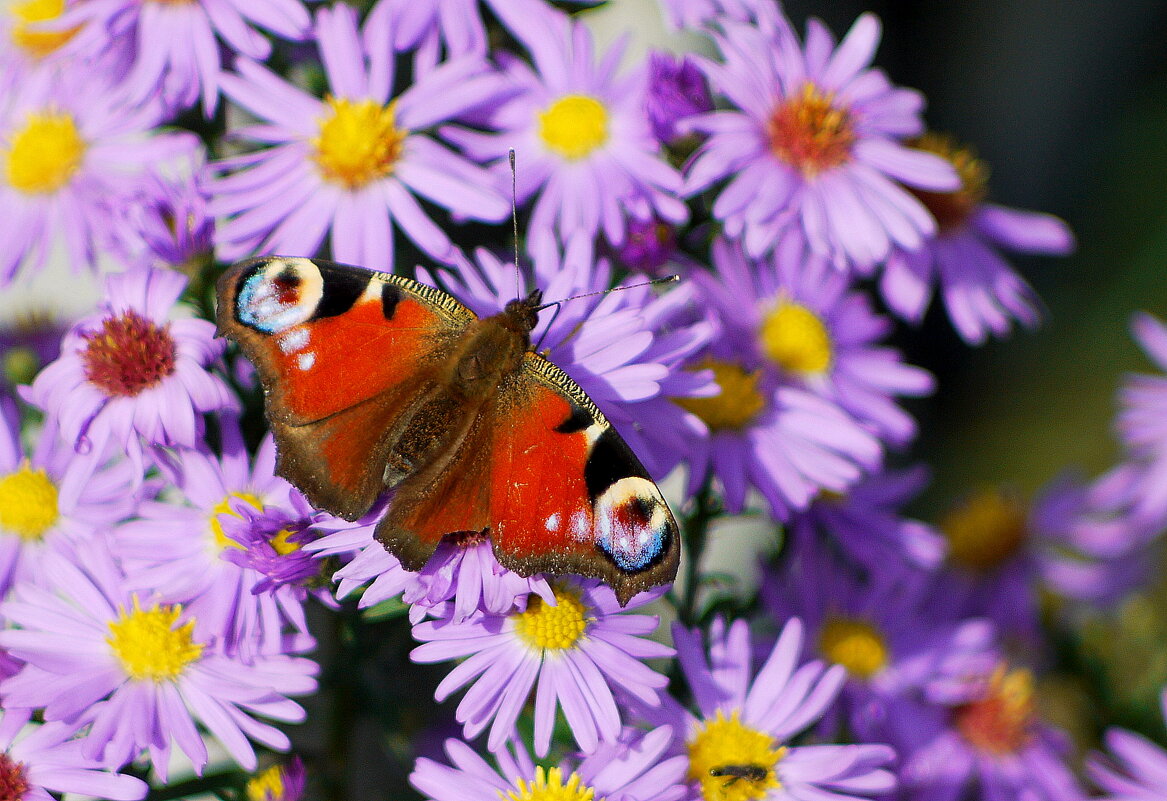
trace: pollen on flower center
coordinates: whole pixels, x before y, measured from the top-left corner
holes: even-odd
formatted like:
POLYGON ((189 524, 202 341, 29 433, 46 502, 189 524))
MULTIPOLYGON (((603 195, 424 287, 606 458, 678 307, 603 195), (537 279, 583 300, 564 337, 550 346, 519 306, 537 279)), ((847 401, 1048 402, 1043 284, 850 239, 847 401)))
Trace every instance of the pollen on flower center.
POLYGON ((109 622, 110 636, 107 640, 125 673, 135 680, 152 680, 156 682, 175 679, 193 662, 200 658, 204 645, 193 640, 194 619, 175 627, 182 610, 180 605, 155 605, 147 610, 141 609, 138 598, 135 593, 131 612, 120 607, 118 620, 109 622))
POLYGON ((505 795, 500 790, 499 797, 504 801, 595 801, 595 789, 584 784, 577 773, 572 771, 565 784, 560 767, 548 769, 536 765, 534 777, 529 781, 521 779, 516 780, 516 790, 509 791, 505 795))
POLYGON ((863 620, 838 617, 831 617, 824 623, 819 639, 820 650, 827 659, 846 668, 851 675, 861 679, 868 679, 880 671, 887 663, 888 653, 885 640, 881 632, 872 624, 863 620))
MULTIPOLYGON (((231 547, 245 550, 245 546, 225 534, 219 515, 226 515, 239 516, 231 507, 231 501, 236 498, 249 504, 259 511, 263 509, 263 500, 253 493, 243 492, 232 492, 221 500, 212 508, 209 519, 214 546, 219 550, 231 547)), ((281 555, 289 553, 299 547, 292 543, 286 543, 288 532, 282 530, 272 541, 272 547, 281 555), (282 551, 276 541, 280 538, 283 534, 283 546, 287 549, 282 551)))
POLYGON ((846 110, 835 107, 833 95, 820 93, 816 86, 809 82, 804 84, 800 92, 792 96, 776 108, 768 123, 768 133, 772 150, 777 157, 800 171, 808 178, 845 163, 851 159, 851 150, 856 138, 852 118, 846 110))
POLYGON ((574 647, 583 636, 591 619, 587 617, 587 609, 577 591, 562 587, 554 588, 557 606, 549 606, 538 595, 531 595, 525 611, 514 615, 516 622, 516 633, 526 643, 535 649, 564 650, 574 647))
POLYGON ((833 355, 832 340, 824 323, 815 313, 805 306, 782 299, 775 308, 764 316, 759 333, 761 347, 766 356, 784 370, 795 373, 808 374, 822 373, 830 367, 833 355))
POLYGON ((283 769, 281 765, 272 765, 249 779, 246 785, 246 793, 248 801, 278 801, 285 797, 283 769))
POLYGON ((403 151, 408 132, 401 130, 396 126, 395 101, 383 106, 371 100, 354 101, 331 97, 324 98, 330 113, 319 120, 320 135, 310 141, 315 150, 312 156, 326 179, 350 189, 357 189, 392 172, 403 151))
POLYGON ((939 528, 948 540, 950 558, 957 564, 976 570, 985 571, 996 567, 1013 555, 1026 538, 1027 530, 1025 510, 1018 500, 996 489, 984 489, 971 496, 962 504, 951 511, 941 520, 939 528))
POLYGON ((916 148, 938 155, 951 163, 961 179, 961 188, 952 192, 933 192, 907 187, 934 216, 941 234, 962 227, 986 196, 989 171, 987 164, 976 156, 970 148, 959 146, 951 137, 929 131, 911 144, 916 148))
POLYGON ((713 431, 738 430, 745 428, 765 406, 765 400, 757 388, 761 375, 760 371, 749 371, 737 364, 707 358, 696 365, 695 369, 711 369, 720 391, 717 395, 709 397, 686 397, 672 398, 676 404, 696 415, 713 431))
POLYGON ((12 759, 7 753, 0 753, 0 801, 20 801, 25 798, 29 787, 29 783, 25 764, 12 759))
POLYGON ((26 194, 47 194, 55 192, 67 184, 82 164, 87 148, 71 114, 61 112, 28 113, 26 124, 12 134, 5 161, 7 182, 15 189, 26 194))
POLYGON ((43 469, 33 469, 26 459, 18 470, 0 478, 0 529, 15 534, 25 541, 38 541, 59 519, 58 489, 43 469))
POLYGON ((35 24, 56 19, 61 16, 65 9, 65 0, 26 0, 14 4, 8 9, 16 21, 12 29, 11 35, 13 43, 34 57, 39 58, 49 54, 68 42, 79 31, 79 26, 61 30, 29 30, 35 24))
POLYGON ((704 801, 746 801, 763 798, 772 790, 780 788, 776 767, 788 749, 776 744, 772 736, 742 723, 738 711, 734 710, 728 719, 720 709, 715 717, 702 723, 687 744, 689 762, 688 779, 699 782, 704 801))
POLYGON ((109 397, 132 397, 157 384, 175 371, 176 345, 169 332, 169 325, 159 326, 131 309, 117 316, 105 318, 99 330, 83 335, 87 342, 82 358, 86 378, 109 397))
POLYGON ((608 138, 608 114, 604 105, 594 98, 583 95, 567 95, 557 100, 546 110, 538 114, 540 138, 549 149, 566 159, 572 161, 582 159, 607 142, 608 138))
POLYGON ((1032 673, 1024 669, 1007 670, 1002 664, 993 672, 986 694, 982 699, 959 706, 953 711, 955 728, 972 745, 980 751, 996 755, 1016 753, 1025 747, 1033 737, 1032 729, 1036 714, 1032 673))

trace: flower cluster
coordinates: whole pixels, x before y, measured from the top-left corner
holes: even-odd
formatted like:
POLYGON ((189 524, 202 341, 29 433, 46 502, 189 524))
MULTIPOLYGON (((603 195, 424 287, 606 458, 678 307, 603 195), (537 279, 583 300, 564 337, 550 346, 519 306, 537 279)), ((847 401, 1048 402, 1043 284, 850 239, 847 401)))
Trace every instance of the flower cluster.
MULTIPOLYGON (((21 0, 0 13, 0 241, 0 285, 7 293, 63 255, 73 269, 105 270, 95 308, 44 340, 0 334, 0 798, 47 799, 64 792, 131 801, 209 792, 256 801, 293 801, 348 787, 357 740, 371 740, 390 774, 428 799, 695 801, 1027 798, 1033 801, 1080 801, 1092 785, 1113 800, 1159 798, 1167 755, 1140 734, 1114 727, 1079 774, 1068 737, 1040 712, 1043 680, 1064 657, 1065 632, 1142 584, 1167 524, 1167 384, 1156 374, 1130 377, 1120 396, 1121 462, 1098 479, 1058 476, 1029 505, 1011 488, 977 488, 931 521, 905 511, 928 482, 928 467, 905 461, 929 421, 917 413, 939 382, 904 349, 937 295, 959 340, 971 346, 1038 322, 1039 298, 1006 255, 1071 253, 1075 239, 1061 219, 990 203, 986 167, 971 148, 926 127, 923 96, 874 66, 882 25, 867 12, 839 40, 817 19, 797 28, 775 0, 660 0, 667 24, 705 42, 700 55, 601 47, 578 0, 381 0, 360 4, 276 0, 176 2, 21 0), (590 505, 604 533, 645 512, 637 488, 659 480, 677 516, 682 576, 633 594, 566 570, 537 574, 525 566, 570 563, 540 531, 504 531, 493 498, 538 480, 547 497, 590 505), (574 436, 584 456, 533 475, 506 434, 525 425, 550 438, 509 353, 461 334, 456 321, 512 314, 516 297, 534 306, 526 365, 545 357, 560 369, 539 390, 571 397, 569 419, 546 426, 574 436), (362 348, 401 378, 374 384, 338 338, 329 374, 305 389, 316 354, 295 352, 376 306, 376 321, 358 320, 362 348), (284 319, 311 307, 311 328, 247 328, 274 355, 253 365, 217 334, 235 333, 242 298, 284 319), (347 263, 279 274, 268 297, 219 279, 234 261, 275 255, 347 263), (715 567, 731 520, 782 534, 748 578, 715 567), (429 491, 433 539, 378 523, 429 491), (328 729, 281 760, 302 721, 328 729), (491 524, 455 530, 470 506, 488 508, 491 524), (376 485, 360 510, 345 500, 356 484, 376 485), (462 389, 497 371, 497 395, 462 389), (614 451, 636 474, 606 475, 614 451), (423 306, 446 320, 416 323, 423 306)), ((1167 326, 1141 315, 1135 335, 1159 368, 1167 369, 1167 326)), ((571 513, 583 565, 611 544, 580 528, 566 503, 545 519, 550 533, 571 513)))

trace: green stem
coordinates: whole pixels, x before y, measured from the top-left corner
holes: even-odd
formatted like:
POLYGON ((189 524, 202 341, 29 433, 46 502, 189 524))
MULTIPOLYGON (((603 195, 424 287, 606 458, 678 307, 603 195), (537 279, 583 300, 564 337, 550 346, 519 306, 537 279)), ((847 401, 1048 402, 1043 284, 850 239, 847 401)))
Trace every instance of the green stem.
POLYGON ((696 625, 698 616, 696 608, 700 579, 699 565, 705 548, 710 523, 720 511, 720 505, 714 495, 711 486, 711 477, 707 477, 702 487, 695 495, 693 510, 683 519, 682 534, 686 552, 686 561, 684 591, 679 601, 674 600, 679 620, 686 626, 696 625))

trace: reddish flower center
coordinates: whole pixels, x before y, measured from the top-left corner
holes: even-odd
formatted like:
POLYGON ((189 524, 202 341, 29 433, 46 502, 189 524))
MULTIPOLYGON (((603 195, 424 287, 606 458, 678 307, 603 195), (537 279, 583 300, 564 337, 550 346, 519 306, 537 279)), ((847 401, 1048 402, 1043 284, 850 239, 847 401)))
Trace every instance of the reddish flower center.
POLYGON ((989 171, 987 164, 976 157, 974 152, 969 148, 958 146, 951 137, 929 132, 912 143, 914 147, 940 156, 952 164, 961 179, 961 188, 952 192, 932 192, 905 187, 920 200, 935 218, 941 233, 962 227, 986 196, 989 171))
POLYGON ((995 755, 1015 753, 1021 750, 1030 742, 1035 715, 1035 705, 1032 673, 1023 669, 1007 671, 1004 666, 999 666, 991 678, 986 694, 982 699, 959 706, 954 711, 954 726, 967 742, 982 752, 995 755))
POLYGON ((160 327, 131 309, 120 316, 105 318, 99 331, 84 335, 88 343, 82 357, 86 378, 109 396, 134 396, 159 382, 175 370, 176 346, 170 334, 168 325, 160 327))
POLYGON ((836 167, 850 160, 852 147, 856 139, 852 118, 846 110, 834 107, 832 94, 822 94, 812 83, 805 83, 800 92, 790 97, 774 111, 768 124, 768 131, 771 147, 776 156, 802 172, 805 177, 812 177, 823 171, 836 167))
POLYGON ((4 753, 0 753, 0 801, 20 801, 24 798, 29 786, 25 767, 22 763, 14 761, 10 756, 4 753))

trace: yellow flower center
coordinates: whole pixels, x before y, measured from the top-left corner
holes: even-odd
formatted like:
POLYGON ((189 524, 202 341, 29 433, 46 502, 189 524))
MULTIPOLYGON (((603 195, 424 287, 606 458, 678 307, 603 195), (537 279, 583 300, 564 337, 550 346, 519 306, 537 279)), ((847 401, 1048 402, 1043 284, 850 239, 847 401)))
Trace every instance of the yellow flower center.
POLYGON ((12 134, 6 157, 6 177, 12 187, 26 194, 49 194, 65 186, 80 167, 87 149, 87 143, 83 140, 71 115, 63 112, 28 113, 26 125, 12 134))
POLYGON ((608 138, 608 115, 604 105, 594 98, 582 95, 567 95, 557 100, 545 111, 538 114, 539 136, 548 149, 570 161, 582 159, 607 142, 608 138))
POLYGON ((761 346, 765 355, 786 371, 804 374, 817 374, 826 371, 831 365, 833 351, 831 338, 823 321, 806 306, 782 299, 776 307, 763 318, 759 333, 761 346))
MULTIPOLYGON (((232 492, 213 507, 210 516, 210 525, 214 544, 218 550, 233 547, 241 549, 245 547, 234 539, 226 535, 219 517, 224 514, 240 517, 231 507, 231 499, 239 499, 245 501, 257 510, 262 511, 263 507, 263 500, 254 494, 245 492, 232 492)), ((273 539, 273 545, 279 553, 286 553, 279 550, 273 539)))
POLYGON ((525 611, 514 615, 517 635, 534 649, 563 650, 571 648, 583 637, 591 618, 587 617, 587 609, 578 591, 561 586, 554 588, 557 606, 549 606, 538 595, 531 595, 525 611))
POLYGON ((778 746, 771 735, 742 724, 737 709, 727 719, 720 709, 714 718, 701 724, 687 745, 689 761, 688 779, 699 782, 704 801, 748 801, 765 797, 771 791, 781 787, 775 768, 787 751, 786 747, 778 746))
POLYGON ((131 612, 127 613, 124 608, 119 608, 119 619, 109 623, 110 637, 106 639, 126 674, 136 680, 148 679, 157 682, 178 678, 189 664, 200 658, 204 645, 193 641, 193 619, 180 626, 174 627, 183 609, 180 605, 155 605, 148 610, 142 610, 135 593, 131 612))
POLYGON ((948 541, 950 558, 955 563, 974 570, 985 571, 995 568, 1013 555, 1026 537, 1027 531, 1025 510, 1017 499, 995 489, 986 489, 978 492, 947 514, 940 522, 940 529, 948 541))
POLYGON ((805 83, 801 90, 776 108, 767 124, 771 147, 776 156, 801 172, 808 178, 847 162, 851 159, 851 150, 856 138, 852 120, 848 112, 833 105, 834 97, 830 94, 822 94, 812 83, 805 83))
POLYGON ((284 556, 295 552, 299 550, 301 546, 295 542, 289 541, 292 532, 286 529, 281 529, 269 542, 278 555, 284 556))
POLYGON ((357 189, 392 172, 403 151, 408 132, 398 129, 395 123, 395 102, 382 106, 371 100, 356 101, 328 96, 325 100, 331 114, 319 120, 320 135, 310 142, 315 149, 313 156, 325 179, 351 189, 357 189))
POLYGON ((824 623, 819 639, 820 650, 827 659, 846 668, 851 675, 861 679, 868 679, 883 669, 887 663, 888 653, 883 635, 875 626, 867 621, 840 617, 831 617, 824 623))
POLYGON ((37 23, 53 20, 61 16, 65 9, 65 0, 27 0, 13 4, 9 9, 16 22, 12 29, 11 35, 13 43, 27 52, 35 58, 44 57, 69 41, 79 29, 80 26, 58 31, 32 30, 28 29, 37 23))
POLYGON ((248 801, 282 801, 285 793, 283 769, 280 765, 274 765, 262 771, 249 779, 246 785, 246 793, 248 801))
POLYGON ((516 780, 517 789, 504 793, 499 791, 500 801, 603 801, 603 797, 596 799, 594 788, 583 784, 578 774, 573 771, 564 784, 561 768, 556 767, 548 770, 541 766, 536 766, 534 779, 528 781, 521 779, 516 780))
POLYGON ((1032 729, 1036 716, 1033 676, 1027 669, 1006 670, 1001 664, 994 672, 985 695, 982 699, 957 707, 954 713, 955 727, 968 742, 982 752, 997 755, 1016 753, 1024 748, 1032 740, 1032 729))
POLYGON ((765 401, 758 389, 761 370, 749 371, 737 364, 706 358, 694 369, 711 369, 714 374, 714 379, 720 390, 719 394, 708 397, 690 397, 672 398, 675 403, 698 417, 713 431, 740 430, 748 426, 765 406, 765 401))
POLYGON ((15 534, 25 541, 39 541, 43 536, 59 519, 58 490, 43 468, 34 470, 26 459, 17 471, 0 478, 0 529, 15 534))
POLYGON ((956 170, 961 180, 961 188, 952 192, 932 192, 908 187, 934 216, 941 232, 949 231, 963 226, 973 212, 986 197, 989 174, 988 165, 977 157, 971 148, 959 146, 952 137, 932 132, 928 132, 911 144, 917 148, 940 156, 950 162, 956 170))

